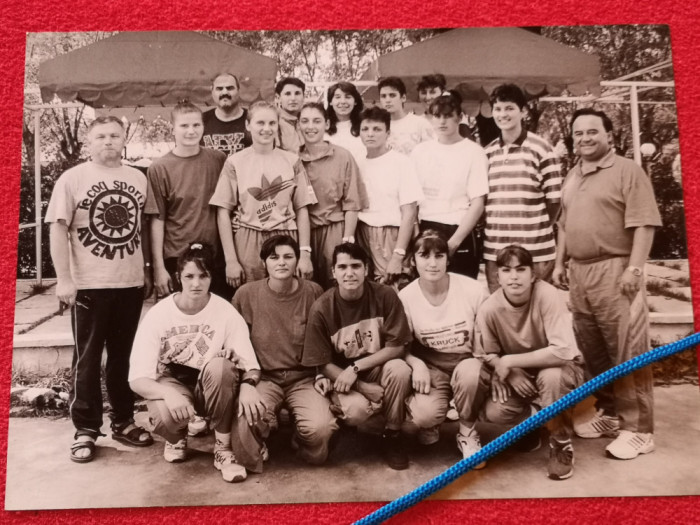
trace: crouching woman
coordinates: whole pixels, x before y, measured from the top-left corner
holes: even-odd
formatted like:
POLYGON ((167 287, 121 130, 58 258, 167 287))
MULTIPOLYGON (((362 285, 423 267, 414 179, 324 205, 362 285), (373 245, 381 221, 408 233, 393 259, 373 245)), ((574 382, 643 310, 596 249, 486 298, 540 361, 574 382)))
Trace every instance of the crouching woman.
POLYGON ((138 328, 131 356, 129 382, 132 390, 147 400, 149 416, 154 425, 154 432, 165 439, 164 459, 169 462, 181 462, 187 458, 187 423, 194 414, 208 418, 215 431, 214 465, 227 482, 243 481, 246 477, 246 467, 238 464, 231 445, 231 424, 236 411, 248 403, 255 403, 258 398, 249 394, 259 377, 259 366, 252 347, 246 323, 229 303, 209 291, 213 266, 212 248, 206 244, 194 243, 178 258, 177 269, 183 291, 166 297, 148 312, 138 328))

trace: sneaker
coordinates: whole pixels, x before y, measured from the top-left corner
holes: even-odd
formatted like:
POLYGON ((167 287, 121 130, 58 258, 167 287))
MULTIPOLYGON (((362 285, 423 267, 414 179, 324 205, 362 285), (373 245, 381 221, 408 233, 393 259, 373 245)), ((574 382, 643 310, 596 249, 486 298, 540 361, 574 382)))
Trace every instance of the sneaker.
POLYGON ((187 441, 187 437, 184 437, 174 444, 167 441, 165 443, 164 451, 163 456, 166 461, 172 463, 176 463, 185 461, 186 457, 187 441))
POLYGON ((625 430, 621 430, 618 437, 606 447, 606 452, 608 456, 618 459, 635 459, 638 455, 649 453, 654 451, 655 447, 652 433, 637 433, 625 430))
POLYGON ((409 458, 401 435, 399 431, 395 431, 385 430, 382 436, 382 450, 385 461, 390 468, 394 470, 406 470, 409 466, 409 458))
POLYGON ((261 457, 263 462, 267 462, 269 459, 269 450, 266 444, 267 443, 263 443, 260 451, 261 457))
POLYGON ((434 444, 438 442, 440 437, 439 426, 428 428, 420 428, 417 434, 417 439, 418 443, 424 446, 428 446, 434 444))
POLYGON ((549 442, 550 452, 548 466, 548 478, 555 480, 563 480, 572 476, 573 472, 574 458, 572 442, 568 439, 560 441, 550 436, 549 442))
POLYGON ((207 433, 208 429, 208 424, 205 418, 201 417, 195 414, 188 423, 188 436, 192 437, 207 433))
POLYGON ((214 451, 214 467, 221 472, 224 481, 229 482, 240 482, 245 480, 247 476, 246 469, 242 466, 236 463, 236 459, 234 453, 229 449, 220 449, 214 451))
POLYGON ((618 435, 619 429, 619 418, 604 414, 603 409, 598 409, 592 417, 584 421, 574 424, 574 431, 576 435, 582 438, 587 438, 614 437, 618 435))
MULTIPOLYGON (((480 436, 473 428, 470 433, 466 435, 458 433, 456 437, 458 448, 461 452, 464 460, 481 450, 480 436)), ((483 469, 486 465, 486 460, 472 468, 475 470, 483 469)))

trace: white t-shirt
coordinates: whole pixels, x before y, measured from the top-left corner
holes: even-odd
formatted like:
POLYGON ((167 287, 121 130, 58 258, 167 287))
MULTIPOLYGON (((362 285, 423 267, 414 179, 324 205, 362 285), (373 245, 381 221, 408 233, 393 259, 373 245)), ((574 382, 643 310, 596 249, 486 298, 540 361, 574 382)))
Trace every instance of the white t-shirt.
POLYGON ((70 269, 73 281, 78 289, 122 288, 144 286, 141 226, 142 211, 145 205, 147 192, 147 178, 138 170, 129 166, 105 167, 90 161, 74 167, 62 174, 55 184, 45 218, 45 223, 55 223, 62 219, 67 224, 70 238, 70 269))
POLYGON ((426 118, 410 113, 403 118, 396 120, 391 119, 389 137, 387 142, 390 148, 406 155, 410 154, 415 146, 422 142, 434 139, 435 135, 433 127, 426 118))
POLYGON ((413 281, 399 292, 399 297, 402 303, 416 342, 426 349, 437 353, 458 354, 471 354, 473 350, 475 321, 477 310, 488 296, 486 288, 474 279, 456 273, 448 273, 450 281, 447 296, 441 305, 435 306, 428 301, 421 290, 418 279, 413 281))
POLYGON ((483 148, 469 139, 464 139, 456 143, 447 145, 435 140, 421 143, 416 146, 411 155, 425 198, 419 210, 419 220, 426 220, 453 225, 459 225, 464 215, 469 208, 471 199, 488 194, 489 189, 488 174, 488 160, 483 148))
POLYGON ((357 137, 353 136, 351 132, 351 121, 338 121, 336 125, 337 127, 337 132, 333 135, 326 134, 324 138, 326 140, 333 144, 340 146, 350 151, 356 163, 358 163, 366 157, 367 151, 359 136, 357 137))
POLYGON ((420 203, 423 199, 423 193, 415 173, 412 161, 406 156, 391 149, 387 153, 375 158, 364 158, 359 164, 361 178, 365 185, 369 202, 368 207, 360 212, 358 216, 359 220, 372 227, 392 226, 399 227, 401 222, 401 215, 400 206, 413 203, 420 203))
POLYGON ((238 360, 237 367, 245 371, 260 368, 251 343, 247 325, 241 316, 230 303, 211 293, 208 304, 197 314, 189 315, 182 312, 175 303, 174 298, 178 293, 165 298, 148 311, 139 326, 136 334, 130 359, 129 381, 139 378, 157 379, 164 372, 166 364, 173 363, 199 370, 220 350, 232 348, 238 360))

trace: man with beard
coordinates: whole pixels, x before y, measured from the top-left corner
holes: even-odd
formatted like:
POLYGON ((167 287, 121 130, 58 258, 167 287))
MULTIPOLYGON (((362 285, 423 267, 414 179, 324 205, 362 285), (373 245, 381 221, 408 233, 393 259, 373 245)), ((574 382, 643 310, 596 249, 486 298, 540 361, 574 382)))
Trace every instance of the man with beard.
POLYGON ((217 107, 203 113, 204 132, 201 145, 224 152, 229 156, 251 145, 251 139, 245 128, 246 115, 247 111, 240 104, 239 90, 240 86, 238 79, 235 75, 228 73, 221 73, 214 78, 212 85, 212 97, 217 107))

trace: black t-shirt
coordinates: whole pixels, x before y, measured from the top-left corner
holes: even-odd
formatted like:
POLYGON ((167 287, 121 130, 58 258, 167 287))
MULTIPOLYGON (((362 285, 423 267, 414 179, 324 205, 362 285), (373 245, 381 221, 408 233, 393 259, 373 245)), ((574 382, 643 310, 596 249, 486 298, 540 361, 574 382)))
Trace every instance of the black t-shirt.
POLYGON ((215 108, 203 113, 204 132, 201 145, 205 147, 218 150, 223 152, 229 156, 252 144, 251 138, 245 127, 245 123, 247 114, 247 110, 244 109, 241 117, 232 121, 225 122, 220 120, 215 113, 215 108))

